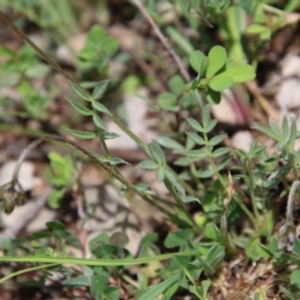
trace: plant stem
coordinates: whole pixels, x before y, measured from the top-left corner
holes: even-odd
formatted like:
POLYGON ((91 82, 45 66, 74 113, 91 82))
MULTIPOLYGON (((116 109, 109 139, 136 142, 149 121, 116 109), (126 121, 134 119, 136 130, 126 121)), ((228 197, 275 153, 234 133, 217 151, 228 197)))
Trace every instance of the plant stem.
POLYGON ((259 214, 256 203, 255 198, 254 188, 253 175, 251 164, 251 160, 247 161, 246 166, 249 176, 249 184, 250 194, 253 210, 255 217, 258 223, 259 223, 259 214))
POLYGON ((23 256, 19 257, 11 256, 0 257, 0 261, 8 262, 17 262, 40 263, 63 264, 68 264, 88 266, 128 266, 149 263, 153 261, 167 260, 172 258, 176 255, 185 256, 193 256, 197 254, 197 251, 184 251, 182 252, 178 252, 159 255, 151 257, 145 257, 129 259, 103 259, 81 258, 57 257, 33 256, 23 256))
POLYGON ((152 200, 150 196, 140 191, 120 173, 115 171, 112 167, 102 162, 86 148, 71 140, 67 138, 61 136, 55 135, 46 135, 36 140, 27 146, 20 155, 15 168, 13 176, 13 181, 17 182, 18 173, 20 169, 22 163, 26 157, 29 152, 43 142, 49 140, 54 140, 63 142, 69 144, 89 157, 89 159, 105 170, 115 178, 126 186, 127 188, 132 190, 143 199, 147 202, 170 218, 175 218, 172 214, 163 207, 157 203, 157 201, 152 200))
POLYGON ((163 34, 150 15, 140 0, 132 0, 132 1, 141 12, 147 20, 153 29, 155 34, 172 57, 175 62, 176 63, 181 74, 185 80, 185 81, 189 82, 190 80, 190 76, 188 72, 180 58, 172 48, 168 40, 163 34))
POLYGON ((167 188, 173 197, 174 198, 181 209, 182 211, 188 219, 190 223, 193 227, 196 232, 198 231, 198 226, 194 219, 192 217, 186 209, 186 208, 180 198, 175 191, 175 190, 171 182, 167 179, 166 178, 164 182, 167 188))
POLYGON ((134 141, 135 141, 138 146, 148 154, 148 150, 146 145, 139 139, 139 137, 134 134, 120 119, 116 116, 110 113, 109 118, 121 129, 134 141))

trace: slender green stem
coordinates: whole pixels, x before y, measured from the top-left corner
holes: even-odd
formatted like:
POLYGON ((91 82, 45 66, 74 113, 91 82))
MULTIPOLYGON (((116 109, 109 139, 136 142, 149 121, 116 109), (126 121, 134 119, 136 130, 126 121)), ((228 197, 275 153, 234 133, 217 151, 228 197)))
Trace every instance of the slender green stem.
MULTIPOLYGON (((19 275, 34 271, 51 267, 60 265, 57 263, 51 263, 53 264, 42 265, 30 268, 25 269, 15 272, 11 273, 0 279, 0 284, 1 284, 6 281, 10 279, 19 275)), ((6 255, 5 260, 3 260, 1 259, 2 257, 0 259, 0 261, 10 261, 6 255)))
POLYGON ((118 117, 112 114, 110 114, 109 118, 121 129, 134 141, 135 141, 138 146, 148 154, 148 150, 146 145, 125 125, 118 117))
POLYGON ((254 188, 253 175, 251 163, 251 160, 249 160, 248 162, 247 160, 246 166, 249 176, 249 184, 250 194, 253 210, 255 217, 258 223, 259 223, 259 214, 256 203, 255 198, 254 188))
POLYGON ((157 261, 166 260, 170 259, 174 257, 174 255, 187 256, 193 256, 197 254, 197 251, 185 251, 183 252, 178 252, 159 255, 151 257, 147 257, 127 259, 103 259, 81 258, 57 257, 33 256, 24 256, 20 257, 10 256, 0 257, 0 261, 7 262, 17 262, 40 263, 47 263, 55 265, 60 264, 67 264, 89 266, 128 266, 149 263, 153 261, 157 261))
POLYGON ((176 201, 179 206, 182 210, 189 221, 190 223, 193 227, 196 232, 198 231, 198 226, 194 219, 192 217, 189 213, 186 208, 182 202, 180 198, 177 194, 171 182, 167 179, 165 179, 164 183, 171 194, 176 201))

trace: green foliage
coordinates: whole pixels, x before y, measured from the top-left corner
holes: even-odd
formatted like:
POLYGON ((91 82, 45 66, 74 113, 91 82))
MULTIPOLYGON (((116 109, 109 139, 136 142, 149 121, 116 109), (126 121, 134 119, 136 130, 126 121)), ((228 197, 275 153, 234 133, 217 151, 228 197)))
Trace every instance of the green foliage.
MULTIPOLYGON (((279 28, 286 24, 280 9, 272 7, 263 1, 233 1, 197 0, 189 1, 178 0, 174 1, 181 9, 176 26, 166 26, 165 30, 178 53, 182 55, 183 64, 189 62, 192 71, 196 73, 196 78, 187 83, 184 76, 171 71, 166 82, 169 89, 158 94, 152 112, 163 119, 160 136, 146 145, 116 117, 113 106, 108 106, 106 100, 111 90, 123 85, 124 90, 132 92, 133 88, 147 81, 137 76, 122 78, 123 84, 107 78, 109 61, 118 51, 118 42, 108 35, 104 27, 95 24, 88 33, 85 45, 79 54, 79 62, 75 67, 82 83, 78 83, 65 73, 51 60, 51 65, 68 80, 73 96, 64 97, 76 114, 91 121, 93 126, 86 131, 79 126, 74 129, 67 124, 66 131, 78 139, 99 139, 104 153, 92 152, 75 143, 69 143, 107 171, 109 178, 117 179, 122 185, 120 193, 130 199, 135 194, 159 210, 176 230, 170 231, 162 243, 156 233, 147 234, 141 241, 139 254, 135 258, 126 248, 128 237, 122 232, 117 232, 110 236, 104 233, 97 236, 88 243, 92 257, 87 259, 72 258, 68 247, 82 249, 81 241, 69 233, 65 225, 57 221, 47 222, 47 231, 34 233, 26 239, 14 239, 6 242, 1 246, 7 256, 1 257, 0 261, 12 261, 47 264, 23 270, 24 273, 50 267, 63 274, 65 279, 61 284, 74 288, 83 286, 89 288, 91 296, 97 299, 120 299, 123 290, 137 299, 149 300, 158 298, 171 299, 179 292, 184 291, 200 299, 210 299, 210 290, 215 288, 214 282, 220 275, 223 269, 243 252, 244 261, 272 265, 274 274, 278 268, 284 270, 283 274, 277 273, 280 291, 290 299, 298 299, 300 286, 298 269, 289 266, 299 266, 300 246, 293 220, 293 205, 289 207, 286 220, 277 237, 274 192, 289 196, 289 203, 293 203, 299 181, 289 189, 288 175, 293 175, 296 181, 300 164, 300 150, 295 151, 295 142, 300 136, 295 120, 284 118, 281 125, 270 119, 269 128, 257 124, 256 129, 270 138, 278 145, 276 151, 270 155, 258 139, 252 143, 249 152, 224 146, 227 134, 217 134, 217 120, 211 118, 211 105, 219 104, 222 91, 231 87, 254 79, 259 47, 279 28), (122 175, 119 166, 127 163, 124 159, 112 156, 106 144, 107 140, 119 137, 117 133, 109 132, 106 123, 109 118, 137 143, 148 157, 138 164, 138 168, 148 171, 155 171, 157 182, 164 185, 173 201, 158 197, 148 184, 133 183, 122 175), (206 56, 192 40, 181 32, 180 22, 182 16, 206 40, 209 49, 206 56), (203 26, 216 26, 222 45, 214 45, 203 26), (137 281, 130 276, 129 266, 140 264, 137 281), (200 214, 192 217, 187 204, 196 204, 200 214), (242 40, 249 36, 260 43, 253 51, 252 39, 246 46, 242 40), (177 157, 169 166, 168 150, 177 157), (163 120, 165 115, 174 117, 176 124, 163 120), (269 21, 266 17, 266 11, 276 17, 269 21), (85 266, 81 269, 71 269, 72 264, 85 266), (111 286, 112 278, 117 278, 118 286, 111 286), (161 243, 167 250, 165 254, 161 254, 161 243), (247 16, 254 21, 248 27, 247 16)), ((23 98, 22 104, 27 115, 31 118, 40 118, 51 102, 49 95, 35 90, 32 79, 47 77, 50 68, 39 61, 31 48, 23 46, 16 53, 5 47, 0 47, 0 57, 3 61, 0 71, 0 87, 16 87, 23 98)), ((48 203, 51 208, 58 209, 64 195, 77 179, 75 160, 51 151, 48 156, 51 165, 44 174, 52 189, 48 203)), ((11 213, 17 205, 23 205, 26 199, 25 193, 18 182, 16 173, 10 182, 0 187, 0 203, 5 213, 11 213)), ((43 28, 53 25, 53 15, 45 17, 45 7, 34 0, 31 4, 18 4, 19 9, 35 20, 43 15, 43 28)), ((164 27, 164 19, 155 12, 156 1, 148 1, 147 8, 153 17, 164 27)), ((22 273, 13 272, 1 279, 0 283, 22 273)), ((283 8, 287 10, 296 5, 290 0, 283 8)), ((156 60, 148 52, 146 58, 152 63, 156 60)), ((258 299, 265 296, 257 292, 253 297, 258 299)), ((54 9, 72 7, 57 4, 54 9)))
POLYGON ((74 181, 74 177, 76 169, 75 168, 74 163, 70 156, 66 156, 64 157, 59 154, 55 152, 51 152, 47 155, 50 161, 50 168, 46 169, 44 175, 49 183, 54 187, 50 194, 48 202, 49 206, 55 209, 60 206, 60 201, 68 189, 74 181))
POLYGON ((208 101, 213 104, 218 104, 220 101, 220 96, 219 92, 231 87, 235 83, 239 83, 248 81, 254 79, 256 74, 254 68, 250 65, 235 65, 228 59, 226 50, 221 46, 215 46, 209 51, 208 56, 206 56, 198 50, 194 51, 190 54, 190 64, 194 70, 198 73, 198 77, 192 82, 191 87, 193 89, 197 88, 205 94, 208 101))
MULTIPOLYGON (((81 72, 86 73, 96 68, 99 73, 107 74, 107 65, 110 58, 114 55, 118 48, 118 43, 115 39, 111 37, 106 34, 106 30, 102 27, 98 25, 94 25, 90 30, 87 36, 86 44, 79 54, 80 63, 79 66, 81 72)), ((99 93, 99 99, 101 96, 101 92, 96 92, 99 93)))
POLYGON ((0 74, 0 87, 11 87, 16 86, 23 99, 22 103, 25 109, 26 113, 29 117, 38 119, 43 117, 43 113, 48 107, 50 103, 50 99, 46 91, 42 92, 37 91, 30 81, 33 79, 42 78, 47 76, 50 70, 49 66, 39 61, 33 49, 28 46, 24 46, 19 49, 17 53, 14 52, 8 48, 1 46, 0 49, 0 57, 3 62, 1 63, 0 74))

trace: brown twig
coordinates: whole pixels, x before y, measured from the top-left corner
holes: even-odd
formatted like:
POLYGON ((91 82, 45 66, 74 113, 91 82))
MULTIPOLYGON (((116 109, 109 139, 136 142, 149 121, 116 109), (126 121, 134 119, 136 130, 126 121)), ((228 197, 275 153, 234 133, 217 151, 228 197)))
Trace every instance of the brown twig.
POLYGON ((140 0, 132 0, 132 1, 144 16, 147 20, 151 26, 153 28, 154 32, 164 46, 172 57, 177 65, 179 70, 185 81, 189 82, 191 78, 181 59, 180 58, 175 52, 172 48, 168 40, 163 34, 150 15, 140 0))

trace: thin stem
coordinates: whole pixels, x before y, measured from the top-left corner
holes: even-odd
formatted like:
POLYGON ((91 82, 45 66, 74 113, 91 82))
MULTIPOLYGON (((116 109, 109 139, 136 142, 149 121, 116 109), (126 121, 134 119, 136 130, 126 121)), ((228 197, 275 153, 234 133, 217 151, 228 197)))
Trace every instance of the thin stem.
POLYGON ((185 207, 180 198, 175 191, 173 186, 171 182, 167 179, 164 182, 167 188, 173 197, 176 201, 179 206, 184 213, 185 215, 188 219, 190 223, 194 228, 195 231, 198 231, 198 226, 194 219, 192 217, 188 212, 185 207))
POLYGON ((248 161, 246 164, 247 169, 249 176, 249 183, 250 195, 253 209, 256 220, 259 221, 259 214, 256 203, 255 199, 254 186, 253 178, 253 174, 251 166, 251 161, 248 161))
POLYGON ((101 259, 81 258, 59 257, 34 256, 21 256, 23 257, 10 256, 0 257, 0 261, 11 262, 18 262, 39 263, 68 264, 90 266, 128 266, 149 263, 153 261, 167 260, 172 258, 176 255, 185 256, 190 256, 197 255, 197 251, 187 251, 183 252, 178 252, 159 255, 151 257, 145 257, 130 259, 101 259))
POLYGON ((191 78, 184 65, 184 64, 180 58, 172 48, 168 40, 163 34, 150 15, 140 0, 132 0, 132 1, 144 16, 153 29, 155 34, 161 42, 172 57, 175 62, 176 63, 181 74, 185 80, 185 81, 189 82, 191 78))
POLYGON ((89 159, 104 169, 115 178, 126 186, 127 188, 132 190, 143 199, 150 204, 170 218, 175 218, 172 214, 163 207, 157 203, 157 201, 152 200, 150 196, 140 191, 130 182, 121 174, 116 172, 113 168, 106 164, 102 162, 86 148, 71 140, 67 138, 61 136, 55 135, 46 135, 28 145, 23 151, 19 157, 14 171, 13 180, 17 181, 18 174, 21 165, 24 160, 29 152, 43 142, 49 140, 54 140, 63 142, 71 145, 89 157, 89 159))
POLYGON ((20 270, 16 272, 11 273, 0 279, 0 284, 10 279, 19 275, 34 271, 36 271, 42 269, 48 268, 51 267, 60 265, 56 263, 55 263, 51 263, 53 264, 41 265, 34 267, 21 270, 20 270))
POLYGON ((140 139, 140 138, 133 133, 119 118, 111 113, 109 116, 110 119, 121 129, 134 141, 135 141, 138 146, 148 154, 148 150, 146 145, 140 139))

